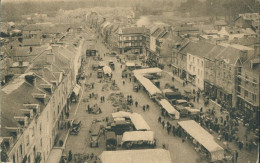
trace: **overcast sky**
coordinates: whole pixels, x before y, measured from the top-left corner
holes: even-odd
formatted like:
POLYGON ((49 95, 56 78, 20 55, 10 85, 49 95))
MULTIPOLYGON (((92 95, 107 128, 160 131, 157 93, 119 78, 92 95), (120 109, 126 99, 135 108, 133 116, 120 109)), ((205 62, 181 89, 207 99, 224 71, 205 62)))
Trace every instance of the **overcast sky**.
POLYGON ((1 0, 2 4, 4 2, 33 2, 46 1, 74 1, 72 0, 1 0))

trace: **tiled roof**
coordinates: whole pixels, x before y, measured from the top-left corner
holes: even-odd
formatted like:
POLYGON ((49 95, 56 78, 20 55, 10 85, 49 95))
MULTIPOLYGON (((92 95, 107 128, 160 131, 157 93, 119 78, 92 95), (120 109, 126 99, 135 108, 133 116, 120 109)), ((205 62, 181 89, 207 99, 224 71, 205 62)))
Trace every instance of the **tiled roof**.
POLYGON ((123 34, 142 34, 146 32, 146 28, 142 27, 129 27, 127 28, 123 28, 122 31, 123 34))

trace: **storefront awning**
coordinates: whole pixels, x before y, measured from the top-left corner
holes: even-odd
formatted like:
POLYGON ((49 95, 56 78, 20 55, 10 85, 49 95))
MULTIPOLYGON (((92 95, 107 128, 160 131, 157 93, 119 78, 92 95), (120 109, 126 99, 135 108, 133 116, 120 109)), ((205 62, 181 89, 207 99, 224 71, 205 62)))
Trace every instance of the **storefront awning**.
POLYGON ((62 155, 62 149, 57 149, 59 148, 55 149, 52 149, 50 152, 49 156, 47 160, 47 162, 52 163, 59 163, 62 155))
POLYGON ((73 90, 73 91, 77 97, 78 94, 79 96, 79 93, 81 86, 80 86, 77 84, 76 84, 73 90))

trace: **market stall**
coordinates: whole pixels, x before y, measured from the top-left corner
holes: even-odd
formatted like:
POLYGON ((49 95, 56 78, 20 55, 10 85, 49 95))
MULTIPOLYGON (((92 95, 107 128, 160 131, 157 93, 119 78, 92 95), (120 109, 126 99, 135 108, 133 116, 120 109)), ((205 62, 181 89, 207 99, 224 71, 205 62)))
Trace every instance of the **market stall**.
POLYGON ((102 163, 135 163, 139 162, 146 163, 172 163, 171 157, 169 151, 164 149, 145 149, 143 150, 129 150, 109 151, 104 151, 100 156, 102 163))
POLYGON ((211 161, 216 161, 225 159, 224 158, 224 150, 220 145, 216 143, 213 136, 204 129, 197 123, 193 120, 189 120, 185 121, 181 121, 177 123, 181 126, 181 128, 184 130, 202 146, 209 152, 210 157, 211 161))
POLYGON ((151 96, 156 95, 154 94, 160 93, 160 94, 162 93, 160 89, 159 89, 148 79, 139 74, 135 74, 136 79, 141 83, 148 92, 150 95, 151 96))
POLYGON ((179 119, 180 118, 180 114, 179 113, 166 99, 162 99, 159 103, 163 109, 164 109, 169 113, 167 114, 171 117, 174 117, 174 119, 179 119))
POLYGON ((139 131, 146 131, 150 130, 150 127, 149 126, 140 114, 136 113, 132 113, 130 116, 131 121, 134 125, 135 129, 139 131))

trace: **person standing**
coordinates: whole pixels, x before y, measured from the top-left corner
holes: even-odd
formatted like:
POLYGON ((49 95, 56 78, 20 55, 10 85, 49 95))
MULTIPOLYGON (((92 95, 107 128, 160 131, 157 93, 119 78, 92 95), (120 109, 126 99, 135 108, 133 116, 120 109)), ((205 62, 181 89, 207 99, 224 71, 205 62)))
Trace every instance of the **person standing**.
POLYGON ((145 105, 143 105, 143 110, 145 113, 145 105))
POLYGON ((238 152, 236 150, 235 157, 236 163, 238 159, 238 152))
POLYGON ((163 130, 165 126, 165 123, 163 119, 162 124, 163 130))
POLYGON ((69 162, 72 161, 72 152, 73 151, 69 150, 69 154, 68 159, 69 162))
POLYGON ((149 104, 146 105, 146 110, 149 111, 149 104))
POLYGON ((136 108, 138 105, 138 101, 136 101, 135 104, 136 108))

